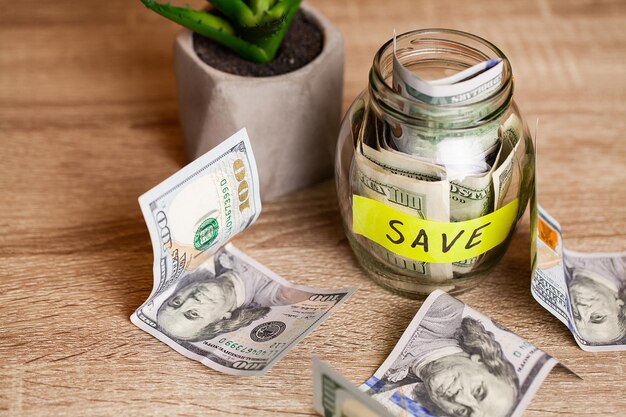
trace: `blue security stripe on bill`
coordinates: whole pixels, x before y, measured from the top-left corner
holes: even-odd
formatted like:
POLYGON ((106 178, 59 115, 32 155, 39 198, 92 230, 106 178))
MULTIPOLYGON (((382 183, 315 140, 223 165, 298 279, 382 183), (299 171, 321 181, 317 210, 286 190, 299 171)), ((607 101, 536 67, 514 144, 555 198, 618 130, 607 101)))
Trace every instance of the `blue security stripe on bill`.
POLYGON ((417 417, 436 417, 429 413, 428 410, 418 403, 414 401, 410 398, 402 394, 395 392, 390 398, 392 402, 411 414, 412 416, 417 417))
MULTIPOLYGON (((396 391, 390 398, 392 402, 415 417, 435 417, 428 410, 418 403, 410 398, 396 391)), ((375 393, 381 392, 385 387, 385 383, 375 376, 371 376, 364 384, 368 387, 375 393)))

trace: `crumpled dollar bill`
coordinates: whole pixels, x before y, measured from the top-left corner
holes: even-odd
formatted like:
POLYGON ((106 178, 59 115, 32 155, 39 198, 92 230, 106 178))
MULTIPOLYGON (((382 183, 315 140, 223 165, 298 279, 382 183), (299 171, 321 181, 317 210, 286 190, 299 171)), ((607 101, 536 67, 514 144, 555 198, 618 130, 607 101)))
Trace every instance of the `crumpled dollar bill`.
POLYGON ((568 250, 564 247, 559 223, 540 206, 536 204, 533 214, 531 238, 535 244, 532 256, 533 267, 531 289, 534 298, 545 308, 569 328, 580 348, 586 351, 617 351, 626 350, 626 252, 616 253, 582 253, 568 250))
POLYGON ((318 413, 327 417, 360 415, 375 416, 454 417, 484 416, 495 417, 516 417, 521 416, 546 376, 558 362, 544 351, 446 293, 438 290, 427 298, 388 357, 375 373, 360 388, 369 398, 362 397, 341 377, 318 362, 314 362, 314 406, 318 413), (374 405, 371 399, 384 406, 384 410, 374 405), (366 410, 361 413, 353 410, 366 410))
POLYGON ((259 216, 261 209, 257 168, 245 128, 140 197, 139 202, 150 233, 154 256, 154 284, 150 297, 130 316, 133 323, 182 354, 221 372, 237 375, 258 375, 266 372, 299 341, 316 328, 354 292, 351 288, 332 290, 313 288, 292 284, 227 243, 232 237, 249 227, 259 216))

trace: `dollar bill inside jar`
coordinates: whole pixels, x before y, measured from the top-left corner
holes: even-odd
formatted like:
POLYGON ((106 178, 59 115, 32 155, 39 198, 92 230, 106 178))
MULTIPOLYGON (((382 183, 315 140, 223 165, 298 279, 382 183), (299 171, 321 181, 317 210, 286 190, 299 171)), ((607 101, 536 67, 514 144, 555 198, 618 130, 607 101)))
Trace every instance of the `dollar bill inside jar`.
MULTIPOLYGON (((337 186, 344 226, 351 245, 369 275, 385 287, 409 296, 425 295, 437 288, 457 292, 469 287, 473 280, 495 265, 504 252, 517 222, 525 210, 534 176, 534 152, 526 124, 513 99, 513 80, 510 62, 499 49, 484 39, 463 32, 443 30, 423 30, 403 34, 387 42, 376 55, 370 74, 370 84, 349 110, 340 134, 336 158, 337 186), (500 222, 497 233, 505 237, 481 252, 471 251, 473 231, 469 226, 491 214, 514 204, 518 210, 505 222, 500 222), (383 204, 395 212, 420 220, 407 225, 398 218, 364 215, 353 202, 355 195, 383 204), (361 229, 377 230, 382 239, 375 239, 361 229), (352 223, 358 220, 371 224, 364 228, 352 223), (458 230, 461 223, 468 224, 467 230, 458 230)), ((488 229, 481 234, 488 238, 488 229)))

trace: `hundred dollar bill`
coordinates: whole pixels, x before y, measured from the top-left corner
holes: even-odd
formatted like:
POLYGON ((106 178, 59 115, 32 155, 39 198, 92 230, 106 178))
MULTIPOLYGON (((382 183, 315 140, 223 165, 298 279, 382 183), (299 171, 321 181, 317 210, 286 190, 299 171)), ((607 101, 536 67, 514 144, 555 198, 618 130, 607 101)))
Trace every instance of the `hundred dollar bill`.
POLYGON ((151 299, 132 316, 133 323, 184 355, 218 371, 235 375, 260 375, 266 372, 298 342, 317 327, 353 293, 354 289, 327 290, 291 284, 232 246, 228 244, 214 255, 214 263, 207 263, 182 277, 175 286, 151 299))
POLYGON ((133 323, 182 354, 221 372, 238 375, 258 375, 266 372, 301 339, 314 329, 351 295, 354 289, 326 290, 291 284, 228 244, 223 246, 232 237, 252 224, 261 211, 257 170, 247 133, 243 129, 139 198, 139 202, 151 236, 154 255, 154 284, 149 299, 130 316, 133 323))
MULTIPOLYGON (((355 162, 358 193, 363 196, 381 202, 402 212, 424 219, 439 221, 449 221, 449 199, 448 195, 450 186, 446 180, 432 182, 424 181, 417 181, 384 169, 366 158, 359 152, 355 152, 355 162)), ((438 264, 418 262, 393 254, 373 242, 369 242, 374 252, 386 254, 392 258, 392 264, 409 274, 440 280, 451 279, 453 275, 451 264, 442 263, 438 264)))
POLYGON ((616 253, 598 253, 588 254, 571 251, 564 248, 559 223, 546 212, 541 206, 537 205, 533 215, 535 250, 533 257, 533 271, 531 285, 531 291, 536 301, 549 311, 569 328, 580 348, 586 351, 615 351, 626 350, 626 252, 616 253))
MULTIPOLYGON (((490 212, 492 207, 491 201, 493 194, 491 190, 491 172, 485 174, 465 176, 461 179, 449 180, 449 218, 445 221, 462 221, 477 218, 490 212)), ((363 156, 387 172, 395 175, 409 178, 414 185, 429 181, 432 185, 443 183, 449 174, 444 167, 411 158, 401 152, 393 153, 381 147, 375 149, 365 144, 361 144, 361 152, 363 156)), ((439 264, 427 267, 434 273, 442 273, 441 277, 449 278, 451 273, 458 272, 462 273, 474 267, 480 257, 473 258, 449 264, 439 264)), ((399 264, 410 265, 415 262, 391 253, 383 248, 379 251, 389 252, 386 257, 391 259, 395 265, 399 264)))
POLYGON ((374 375, 360 387, 384 406, 395 416, 434 417, 466 416, 517 417, 522 414, 543 381, 557 361, 545 352, 451 296, 441 291, 435 291, 426 300, 391 353, 374 375))
POLYGON ((214 253, 236 234, 250 226, 259 216, 261 209, 257 168, 246 131, 244 128, 201 157, 191 163, 140 197, 139 201, 142 212, 150 233, 153 248, 155 284, 151 296, 168 288, 186 272, 192 270, 211 258, 214 253))
MULTIPOLYGON (((497 153, 498 146, 498 122, 494 121, 473 129, 467 129, 455 134, 448 132, 443 136, 439 133, 426 132, 406 125, 397 125, 392 122, 393 128, 389 138, 391 144, 400 151, 436 164, 454 167, 462 172, 477 174, 487 172, 492 167, 485 163, 489 153, 497 153)), ((437 80, 424 80, 404 66, 397 57, 396 37, 394 33, 394 44, 392 80, 394 90, 404 97, 438 106, 440 112, 450 112, 450 108, 446 109, 447 105, 469 104, 483 99, 500 87, 504 63, 500 58, 484 61, 451 76, 437 80)), ((487 114, 477 115, 476 120, 487 114)), ((484 105, 484 112, 489 113, 484 105)))
POLYGON ((458 176, 451 172, 445 167, 435 164, 416 160, 401 152, 392 152, 380 146, 375 149, 362 142, 361 151, 363 156, 387 172, 400 176, 407 177, 413 180, 428 182, 437 182, 449 180, 449 218, 445 221, 461 221, 476 218, 488 213, 492 209, 491 177, 490 173, 476 175, 458 176))
POLYGON ((386 170, 358 152, 355 154, 358 180, 358 189, 363 196, 382 202, 402 212, 424 219, 442 221, 449 221, 449 199, 448 195, 450 187, 448 180, 432 181, 417 181, 413 178, 397 174, 390 170, 386 170))
POLYGON ((511 114, 508 119, 504 122, 500 129, 500 134, 502 145, 502 154, 507 155, 498 168, 492 173, 493 181, 495 210, 503 206, 514 197, 507 195, 510 189, 512 194, 516 196, 523 173, 520 171, 519 166, 524 164, 514 164, 515 160, 521 160, 526 150, 525 143, 523 139, 523 123, 515 114, 511 114))
POLYGON ((498 132, 500 125, 498 120, 479 127, 456 133, 444 129, 440 132, 433 130, 427 131, 406 125, 399 125, 394 128, 389 129, 389 134, 384 135, 381 147, 392 152, 400 152, 415 160, 431 163, 443 166, 450 170, 450 174, 460 176, 481 174, 489 171, 494 166, 494 160, 500 149, 500 144, 498 132))
POLYGON ((492 59, 484 61, 451 76, 437 80, 425 80, 405 67, 397 58, 396 37, 394 33, 393 76, 394 89, 413 98, 430 104, 443 105, 462 103, 471 103, 480 100, 499 87, 502 80, 502 74, 504 67, 502 59, 492 59))
POLYGON ((317 413, 325 417, 394 417, 382 405, 360 390, 342 375, 333 369, 326 363, 314 357, 312 365, 313 367, 313 401, 314 407, 317 413))

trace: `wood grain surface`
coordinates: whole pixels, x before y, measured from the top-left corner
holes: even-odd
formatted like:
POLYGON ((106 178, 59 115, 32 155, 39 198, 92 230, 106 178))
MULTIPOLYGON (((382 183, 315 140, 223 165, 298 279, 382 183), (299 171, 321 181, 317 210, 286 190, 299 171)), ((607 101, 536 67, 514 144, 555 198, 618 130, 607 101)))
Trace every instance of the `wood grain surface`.
MULTIPOLYGON (((289 280, 312 286, 358 286, 361 290, 334 315, 279 362, 265 377, 238 378, 221 374, 185 358, 131 324, 128 316, 144 301, 152 287, 152 250, 136 197, 185 165, 176 103, 171 44, 179 28, 143 7, 139 1, 110 0, 105 2, 61 0, 50 2, 0 0, 0 227, 0 415, 13 416, 197 416, 204 415, 245 416, 312 416, 311 355, 318 355, 357 384, 365 380, 382 363, 421 304, 386 292, 368 280, 353 256, 341 228, 332 180, 266 205, 257 223, 234 241, 237 246, 289 280)), ((626 1, 584 1, 408 0, 404 1, 318 0, 309 2, 328 16, 344 33, 346 49, 344 109, 365 85, 373 54, 393 33, 427 27, 446 27, 470 31, 491 40, 510 57, 515 75, 517 101, 531 126, 539 116, 539 193, 541 203, 561 222, 567 247, 584 251, 626 251, 626 77, 626 1)), ((478 287, 459 298, 520 334, 581 374, 581 381, 558 369, 548 377, 524 416, 623 416, 626 409, 626 353, 584 353, 576 345, 567 328, 536 303, 530 295, 528 218, 522 222, 506 256, 478 287)))

